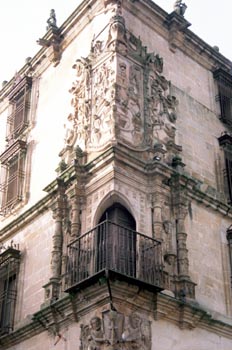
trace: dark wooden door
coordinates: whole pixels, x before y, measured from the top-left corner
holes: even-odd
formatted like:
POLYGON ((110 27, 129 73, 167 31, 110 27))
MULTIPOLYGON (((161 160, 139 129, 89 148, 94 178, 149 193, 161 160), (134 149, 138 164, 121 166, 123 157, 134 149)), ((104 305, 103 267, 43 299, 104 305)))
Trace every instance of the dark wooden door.
POLYGON ((98 233, 98 258, 97 265, 99 270, 106 268, 114 270, 132 277, 136 277, 136 224, 134 219, 127 209, 118 203, 115 203, 104 212, 99 222, 100 223, 105 221, 105 224, 98 233))

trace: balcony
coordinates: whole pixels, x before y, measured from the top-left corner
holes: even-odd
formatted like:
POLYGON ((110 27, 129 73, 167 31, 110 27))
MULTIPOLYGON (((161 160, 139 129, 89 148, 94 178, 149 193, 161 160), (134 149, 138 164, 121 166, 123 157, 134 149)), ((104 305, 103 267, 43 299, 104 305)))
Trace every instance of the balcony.
POLYGON ((163 290, 163 269, 161 247, 161 243, 156 240, 122 226, 109 221, 104 221, 68 245, 68 254, 69 258, 66 277, 66 292, 72 292, 81 288, 85 285, 89 285, 93 283, 103 276, 112 277, 115 279, 123 280, 147 289, 158 291, 163 290))

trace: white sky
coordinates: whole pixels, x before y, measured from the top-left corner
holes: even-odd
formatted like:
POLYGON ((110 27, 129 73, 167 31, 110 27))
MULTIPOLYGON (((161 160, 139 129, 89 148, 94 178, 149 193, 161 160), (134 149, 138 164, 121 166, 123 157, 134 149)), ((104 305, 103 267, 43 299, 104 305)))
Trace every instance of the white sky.
MULTIPOLYGON (((50 9, 54 8, 56 12, 57 22, 59 27, 81 2, 81 0, 41 0, 37 1, 29 0, 0 0, 0 41, 1 45, 0 62, 0 89, 3 80, 10 80, 16 71, 20 69, 24 64, 27 57, 33 57, 40 48, 36 42, 40 38, 46 33, 46 22, 49 16, 50 9)), ((193 25, 189 28, 209 44, 213 46, 216 45, 220 48, 220 52, 232 61, 232 53, 231 34, 232 30, 231 26, 232 0, 184 0, 188 7, 184 17, 193 25)), ((155 0, 156 4, 169 13, 173 11, 174 0, 155 0)))

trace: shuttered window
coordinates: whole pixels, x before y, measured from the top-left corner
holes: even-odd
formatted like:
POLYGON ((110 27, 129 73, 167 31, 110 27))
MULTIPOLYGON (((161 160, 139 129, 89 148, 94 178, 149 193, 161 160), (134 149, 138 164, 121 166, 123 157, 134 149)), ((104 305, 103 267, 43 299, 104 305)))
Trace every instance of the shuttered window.
POLYGON ((19 250, 14 248, 10 247, 1 254, 0 255, 0 335, 8 334, 9 332, 13 330, 16 299, 17 293, 17 279, 19 270, 20 254, 19 250))
POLYGON ((225 193, 228 200, 228 204, 232 205, 232 135, 226 132, 225 132, 218 138, 219 144, 223 149, 224 150, 225 166, 222 170, 224 177, 225 193))
POLYGON ((9 101, 11 105, 11 113, 8 118, 7 135, 7 141, 10 142, 17 139, 25 129, 28 125, 28 118, 30 106, 31 88, 31 78, 25 76, 13 89, 9 97, 9 101))
POLYGON ((5 214, 9 211, 19 202, 23 199, 24 193, 25 166, 26 148, 26 143, 22 141, 17 141, 7 150, 0 156, 0 160, 2 161, 2 177, 0 186, 1 194, 1 214, 5 214))
POLYGON ((0 214, 4 215, 11 211, 15 206, 19 202, 24 198, 25 198, 24 193, 25 184, 26 148, 25 136, 28 131, 30 104, 31 96, 32 78, 27 76, 21 77, 17 76, 8 95, 10 113, 7 120, 6 147, 5 151, 0 156, 1 167, 0 178, 0 214))
POLYGON ((225 123, 231 126, 232 126, 232 76, 230 73, 226 72, 221 69, 219 69, 214 72, 214 77, 217 82, 218 90, 218 94, 216 97, 216 101, 219 102, 220 108, 220 119, 225 123))
POLYGON ((228 200, 229 204, 232 204, 232 153, 227 151, 225 151, 225 175, 227 184, 228 200))

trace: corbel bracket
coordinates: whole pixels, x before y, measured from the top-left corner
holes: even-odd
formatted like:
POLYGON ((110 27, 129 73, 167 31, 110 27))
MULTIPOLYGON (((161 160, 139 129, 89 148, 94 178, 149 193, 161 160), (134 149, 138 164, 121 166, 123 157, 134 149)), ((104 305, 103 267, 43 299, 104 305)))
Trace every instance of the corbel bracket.
POLYGON ((62 53, 62 47, 61 42, 62 44, 63 37, 60 32, 59 28, 51 28, 46 35, 47 38, 41 38, 36 42, 41 46, 47 48, 52 48, 52 52, 50 56, 50 59, 54 66, 58 65, 61 59, 62 53))
POLYGON ((181 43, 185 41, 183 39, 184 33, 189 26, 191 26, 191 23, 184 19, 184 17, 180 15, 175 11, 174 11, 168 15, 164 23, 167 28, 168 28, 169 32, 169 40, 168 38, 170 50, 175 53, 177 47, 180 47, 181 43))

